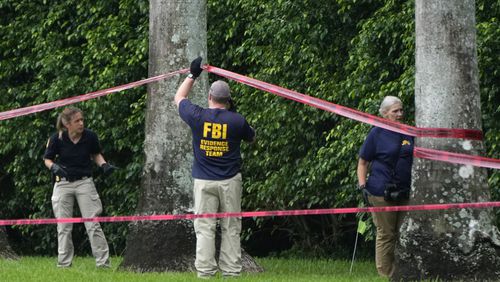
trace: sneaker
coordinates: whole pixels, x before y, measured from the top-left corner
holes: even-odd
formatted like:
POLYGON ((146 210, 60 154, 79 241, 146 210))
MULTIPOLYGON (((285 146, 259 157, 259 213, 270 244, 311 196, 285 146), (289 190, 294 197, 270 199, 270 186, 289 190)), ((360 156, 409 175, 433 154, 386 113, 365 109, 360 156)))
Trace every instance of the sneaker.
POLYGON ((206 274, 202 273, 198 273, 197 276, 198 278, 203 279, 210 279, 214 277, 214 275, 206 274))
POLYGON ((71 264, 67 265, 63 265, 57 264, 57 268, 69 268, 73 265, 71 264))
POLYGON ((233 278, 237 278, 240 277, 240 273, 223 273, 222 277, 225 279, 233 278))
POLYGON ((109 259, 107 260, 103 263, 97 264, 96 265, 97 268, 102 268, 106 269, 111 268, 111 263, 109 259))

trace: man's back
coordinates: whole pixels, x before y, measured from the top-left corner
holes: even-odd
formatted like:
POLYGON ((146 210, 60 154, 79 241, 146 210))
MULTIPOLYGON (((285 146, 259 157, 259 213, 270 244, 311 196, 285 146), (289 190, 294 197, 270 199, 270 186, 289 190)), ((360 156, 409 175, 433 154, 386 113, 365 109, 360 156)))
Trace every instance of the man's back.
POLYGON ((190 126, 193 136, 193 141, 194 161, 192 174, 194 178, 210 180, 219 180, 231 178, 239 172, 241 167, 241 162, 240 145, 242 140, 247 141, 252 141, 254 136, 254 132, 247 122, 244 117, 237 113, 218 108, 211 108, 205 109, 196 105, 191 103, 188 99, 184 99, 179 104, 179 112, 182 119, 190 126))

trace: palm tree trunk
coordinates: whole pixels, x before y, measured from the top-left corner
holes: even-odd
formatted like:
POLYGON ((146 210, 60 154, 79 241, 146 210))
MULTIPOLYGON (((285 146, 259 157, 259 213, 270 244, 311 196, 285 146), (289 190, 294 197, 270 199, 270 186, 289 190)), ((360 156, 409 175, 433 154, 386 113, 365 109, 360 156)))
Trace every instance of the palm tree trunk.
MULTIPOLYGON (((475 0, 456 0, 452 1, 428 0, 416 0, 416 75, 415 88, 416 124, 420 127, 437 127, 475 129, 482 130, 475 30, 475 0)), ((500 275, 500 242, 497 229, 494 224, 494 214, 492 209, 455 209, 442 211, 424 211, 412 212, 407 215, 401 228, 400 238, 396 251, 396 270, 391 280, 398 281, 433 279, 476 281, 497 280, 500 275)), ((467 165, 461 165, 421 159, 415 159, 412 174, 413 178, 411 204, 452 203, 487 201, 490 199, 486 169, 467 165)), ((481 156, 484 152, 483 142, 458 139, 417 138, 416 146, 481 156)))
MULTIPOLYGON (((185 76, 181 75, 158 83, 149 85, 148 92, 144 151, 145 157, 139 204, 137 210, 137 214, 179 214, 190 213, 193 209, 191 167, 193 157, 189 127, 181 120, 173 100, 176 91, 185 76)), ((207 59, 207 50, 206 1, 160 0, 150 2, 149 57, 149 77, 188 67, 191 59, 201 56, 207 59)), ((124 259, 120 268, 142 272, 149 271, 189 271, 194 269, 196 238, 191 220, 180 221, 136 222, 131 224, 124 259)), ((189 98, 199 105, 206 104, 208 89, 208 76, 204 73, 196 82, 189 98)), ((242 251, 243 268, 247 271, 254 271, 260 268, 249 255, 242 251)))

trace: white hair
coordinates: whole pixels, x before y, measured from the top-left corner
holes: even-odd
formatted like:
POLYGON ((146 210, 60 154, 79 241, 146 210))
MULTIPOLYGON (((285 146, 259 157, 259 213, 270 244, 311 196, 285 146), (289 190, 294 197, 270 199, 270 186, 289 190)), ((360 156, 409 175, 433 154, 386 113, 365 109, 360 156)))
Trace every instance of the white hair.
POLYGON ((386 116, 385 115, 390 108, 395 104, 402 104, 401 100, 397 97, 393 96, 385 96, 383 100, 380 105, 379 112, 382 116, 386 116))

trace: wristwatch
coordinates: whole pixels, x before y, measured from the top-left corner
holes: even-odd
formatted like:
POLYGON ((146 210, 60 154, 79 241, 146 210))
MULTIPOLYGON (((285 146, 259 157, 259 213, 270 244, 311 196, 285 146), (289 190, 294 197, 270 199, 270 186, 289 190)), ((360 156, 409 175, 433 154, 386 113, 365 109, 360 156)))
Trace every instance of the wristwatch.
POLYGON ((189 73, 187 77, 192 79, 195 80, 196 79, 192 73, 189 73))

